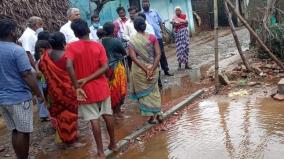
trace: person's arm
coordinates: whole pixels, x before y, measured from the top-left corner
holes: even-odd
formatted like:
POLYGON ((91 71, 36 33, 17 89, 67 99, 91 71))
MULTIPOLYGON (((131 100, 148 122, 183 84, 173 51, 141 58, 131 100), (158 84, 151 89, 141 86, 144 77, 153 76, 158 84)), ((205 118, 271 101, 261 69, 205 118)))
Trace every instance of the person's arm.
POLYGON ((36 71, 36 63, 34 59, 32 54, 28 51, 26 51, 27 54, 31 65, 36 71))
POLYGON ((138 61, 135 51, 132 47, 127 48, 129 49, 129 55, 134 63, 139 67, 140 67, 147 75, 149 71, 148 70, 145 66, 138 61))
POLYGON ((43 101, 44 99, 36 81, 35 81, 33 73, 30 70, 28 71, 21 72, 21 75, 23 79, 27 84, 32 91, 36 96, 36 97, 41 99, 43 101))
POLYGON ((66 67, 72 82, 74 87, 75 87, 75 89, 79 88, 78 81, 77 83, 77 78, 75 74, 75 71, 73 65, 73 60, 72 60, 68 58, 67 61, 67 66, 66 67))
POLYGON ((76 77, 73 65, 73 60, 72 60, 68 58, 67 61, 67 70, 68 72, 74 87, 75 87, 76 91, 77 99, 79 101, 86 101, 87 96, 85 92, 81 87, 80 89, 77 79, 77 77, 76 77))
POLYGON ((157 68, 158 67, 160 62, 161 52, 159 44, 157 40, 158 39, 155 39, 154 48, 155 51, 154 52, 155 55, 153 56, 155 56, 154 61, 153 67, 152 67, 151 71, 153 71, 154 72, 157 68))
POLYGON ((163 23, 161 18, 159 14, 158 13, 157 11, 156 13, 158 20, 158 22, 160 26, 160 29, 163 30, 163 23))
POLYGON ((21 74, 22 79, 25 81, 28 86, 37 97, 42 101, 39 102, 43 102, 44 100, 44 98, 42 94, 41 93, 40 89, 39 89, 36 81, 32 72, 31 71, 31 65, 29 61, 28 57, 25 52, 24 49, 16 49, 15 54, 16 64, 20 74, 21 74))
POLYGON ((78 81, 79 87, 82 87, 89 82, 96 79, 105 74, 105 73, 108 69, 109 68, 108 65, 108 61, 106 53, 104 48, 101 44, 100 47, 100 53, 98 63, 99 61, 100 67, 97 71, 90 75, 82 79, 81 79, 78 81))
POLYGON ((89 76, 81 80, 79 80, 79 84, 83 86, 84 85, 89 82, 96 79, 101 76, 107 71, 109 67, 108 68, 108 63, 103 64, 96 72, 95 72, 89 76))

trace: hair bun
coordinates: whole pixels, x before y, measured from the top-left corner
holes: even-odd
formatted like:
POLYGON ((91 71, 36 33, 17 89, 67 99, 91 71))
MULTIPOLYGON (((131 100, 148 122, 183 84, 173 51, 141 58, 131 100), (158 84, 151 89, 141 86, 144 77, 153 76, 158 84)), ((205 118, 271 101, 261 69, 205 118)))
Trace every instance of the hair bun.
POLYGON ((51 45, 55 43, 56 43, 55 39, 51 38, 49 38, 48 41, 51 45))

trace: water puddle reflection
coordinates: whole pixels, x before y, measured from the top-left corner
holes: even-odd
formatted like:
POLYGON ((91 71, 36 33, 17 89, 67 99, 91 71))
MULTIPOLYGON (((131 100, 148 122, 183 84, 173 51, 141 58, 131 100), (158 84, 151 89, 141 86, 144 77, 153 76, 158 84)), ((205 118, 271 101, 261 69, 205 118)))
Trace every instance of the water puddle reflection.
POLYGON ((143 150, 139 146, 131 149, 124 155, 120 158, 129 159, 164 158, 192 159, 201 158, 203 159, 210 158, 282 158, 284 154, 284 106, 283 102, 274 101, 268 98, 261 99, 256 97, 233 100, 226 97, 216 97, 202 102, 196 107, 184 113, 182 117, 166 132, 159 134, 142 144, 143 150))

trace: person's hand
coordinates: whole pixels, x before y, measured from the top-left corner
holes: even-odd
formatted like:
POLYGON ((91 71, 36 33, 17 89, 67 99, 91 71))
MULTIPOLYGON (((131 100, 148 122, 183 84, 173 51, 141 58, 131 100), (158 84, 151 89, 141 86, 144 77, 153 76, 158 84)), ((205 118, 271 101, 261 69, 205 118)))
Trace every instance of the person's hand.
POLYGON ((77 88, 76 90, 77 100, 80 101, 86 101, 87 96, 85 92, 82 88, 77 88))
POLYGON ((146 77, 148 80, 152 80, 155 78, 153 77, 154 73, 153 68, 152 70, 151 68, 147 70, 146 77))
POLYGON ((79 80, 78 79, 78 84, 81 89, 87 82, 88 82, 86 78, 84 78, 79 80))
POLYGON ((40 80, 43 74, 39 71, 37 72, 36 73, 36 77, 39 81, 40 80))
POLYGON ((44 103, 45 101, 45 97, 44 99, 43 95, 39 94, 40 95, 36 95, 37 100, 38 104, 44 103))

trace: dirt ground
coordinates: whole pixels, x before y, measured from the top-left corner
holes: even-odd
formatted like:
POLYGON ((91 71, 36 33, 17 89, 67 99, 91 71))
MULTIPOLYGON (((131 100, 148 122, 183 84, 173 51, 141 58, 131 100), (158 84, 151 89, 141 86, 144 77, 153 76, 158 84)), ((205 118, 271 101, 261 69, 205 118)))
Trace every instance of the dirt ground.
MULTIPOLYGON (((178 65, 176 61, 175 49, 173 44, 166 46, 166 53, 168 58, 168 62, 171 70, 175 75, 174 77, 162 77, 163 87, 162 94, 163 110, 167 110, 167 109, 180 101, 186 96, 201 88, 205 88, 207 93, 202 97, 204 98, 212 95, 213 89, 213 83, 211 79, 207 78, 207 71, 214 61, 214 42, 212 38, 212 32, 208 32, 192 38, 191 40, 190 63, 193 68, 192 70, 177 70, 178 65)), ((88 143, 86 147, 78 149, 72 149, 59 147, 54 144, 54 132, 51 128, 49 123, 40 123, 38 117, 35 117, 35 130, 32 134, 31 141, 31 158, 48 159, 54 159, 73 158, 80 159, 91 158, 95 153, 95 144, 88 124, 84 122, 80 121, 80 129, 79 142, 88 143)), ((135 102, 126 101, 126 114, 129 118, 122 121, 116 121, 116 136, 119 140, 145 124, 145 118, 140 117, 135 102)), ((235 44, 232 36, 227 28, 220 30, 219 46, 220 58, 221 60, 228 59, 233 56, 237 55, 235 44)), ((10 134, 5 127, 1 127, 1 119, 0 121, 0 142, 4 149, 5 150, 0 151, 0 158, 15 158, 11 143, 10 134)), ((241 43, 244 50, 248 49, 249 43, 249 34, 247 30, 240 27, 237 32, 240 38, 241 43)), ((104 145, 107 146, 107 135, 104 135, 104 145)), ((232 88, 228 87, 224 87, 222 92, 225 92, 232 88)), ((153 130, 148 133, 148 136, 154 136, 153 130)), ((173 120, 165 123, 171 123, 179 119, 177 118, 173 120)), ((161 131, 164 128, 160 128, 157 132, 161 131)), ((105 133, 105 127, 103 127, 104 131, 105 133)))

